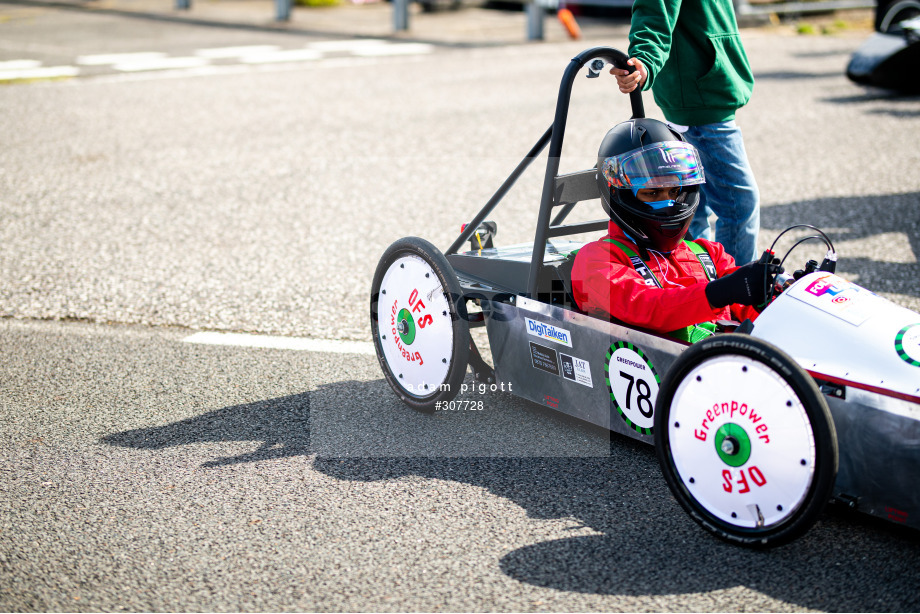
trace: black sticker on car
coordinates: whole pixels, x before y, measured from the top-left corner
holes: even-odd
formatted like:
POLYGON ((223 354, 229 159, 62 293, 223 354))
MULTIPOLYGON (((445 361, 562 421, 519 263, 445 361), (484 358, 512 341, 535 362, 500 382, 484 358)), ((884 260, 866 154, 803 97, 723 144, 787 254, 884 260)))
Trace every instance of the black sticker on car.
POLYGON ((559 376, 558 358, 556 351, 551 348, 530 342, 531 355, 533 367, 553 374, 559 376))

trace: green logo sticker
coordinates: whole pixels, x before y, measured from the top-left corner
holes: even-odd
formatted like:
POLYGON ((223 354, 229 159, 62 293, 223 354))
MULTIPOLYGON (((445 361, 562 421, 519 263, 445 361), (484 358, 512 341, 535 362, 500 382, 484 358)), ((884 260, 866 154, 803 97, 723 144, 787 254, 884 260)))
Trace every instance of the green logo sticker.
POLYGON ((401 309, 397 318, 397 330, 402 340, 406 345, 410 345, 414 342, 416 334, 416 329, 413 316, 411 314, 406 308, 401 309))
POLYGON ((740 467, 747 462, 751 454, 751 441, 745 430, 735 423, 725 423, 717 430, 714 440, 716 451, 723 462, 732 467, 740 467))

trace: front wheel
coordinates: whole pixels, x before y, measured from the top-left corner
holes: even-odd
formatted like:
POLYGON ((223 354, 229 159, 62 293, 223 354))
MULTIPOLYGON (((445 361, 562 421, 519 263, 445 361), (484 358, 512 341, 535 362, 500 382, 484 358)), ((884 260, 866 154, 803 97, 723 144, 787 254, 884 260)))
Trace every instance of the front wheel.
POLYGON ((801 536, 817 519, 832 494, 838 463, 836 432, 825 401, 811 377, 787 355, 769 343, 746 335, 725 333, 694 344, 677 359, 666 376, 656 401, 654 434, 658 460, 670 490, 687 513, 704 528, 722 539, 752 547, 776 546, 801 536))
POLYGON ((410 237, 396 241, 383 254, 374 275, 371 292, 371 329, 377 355, 388 383, 406 404, 415 409, 427 412, 435 411, 439 403, 451 400, 458 392, 466 372, 469 353, 469 328, 459 282, 446 257, 432 244, 420 238, 410 237))

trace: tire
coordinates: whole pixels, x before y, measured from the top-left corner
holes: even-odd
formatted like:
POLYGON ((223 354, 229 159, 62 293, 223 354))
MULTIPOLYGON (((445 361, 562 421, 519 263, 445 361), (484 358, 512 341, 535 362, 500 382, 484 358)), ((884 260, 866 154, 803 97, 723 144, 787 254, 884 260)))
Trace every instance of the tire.
POLYGON ((432 244, 420 238, 410 237, 398 240, 386 250, 378 264, 372 283, 370 307, 371 327, 377 356, 389 385, 406 404, 419 411, 433 412, 440 403, 454 399, 465 376, 469 355, 469 326, 458 280, 446 257, 432 244))
POLYGON ((881 10, 877 20, 877 25, 879 32, 899 34, 902 30, 899 26, 900 22, 920 15, 920 0, 896 0, 881 10))
POLYGON ((838 467, 837 435, 826 403, 812 378, 787 355, 767 342, 742 334, 723 334, 701 341, 680 355, 667 374, 656 401, 654 432, 657 458, 671 492, 688 514, 707 531, 729 542, 757 548, 777 546, 798 538, 813 525, 831 497, 838 467))

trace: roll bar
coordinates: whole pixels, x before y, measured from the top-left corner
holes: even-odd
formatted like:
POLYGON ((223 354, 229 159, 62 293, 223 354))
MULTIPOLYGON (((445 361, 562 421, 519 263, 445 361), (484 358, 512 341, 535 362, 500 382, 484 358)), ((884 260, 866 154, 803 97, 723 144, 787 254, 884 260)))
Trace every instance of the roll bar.
MULTIPOLYGON (((576 76, 585 65, 591 62, 589 76, 597 76, 606 63, 633 73, 635 69, 627 64, 628 55, 612 47, 596 47, 581 52, 570 61, 564 73, 560 86, 553 123, 540 138, 514 170, 448 249, 445 254, 454 254, 472 235, 538 155, 549 145, 548 157, 527 285, 528 296, 536 296, 538 275, 543 262, 551 221, 552 208, 557 205, 554 197, 572 89, 576 76)), ((629 94, 632 118, 644 118, 645 114, 640 87, 629 94)), ((561 219, 567 211, 556 218, 561 219)))

